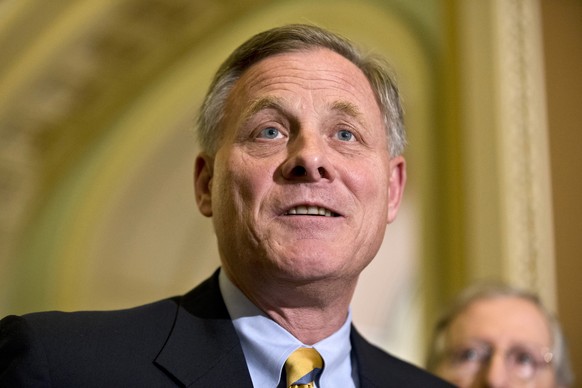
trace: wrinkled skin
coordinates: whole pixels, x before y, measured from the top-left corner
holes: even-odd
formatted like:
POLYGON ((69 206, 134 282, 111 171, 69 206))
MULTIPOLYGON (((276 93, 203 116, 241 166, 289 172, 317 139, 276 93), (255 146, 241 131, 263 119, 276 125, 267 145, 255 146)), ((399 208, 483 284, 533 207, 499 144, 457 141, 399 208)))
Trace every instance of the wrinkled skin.
POLYGON ((552 345, 551 335, 548 323, 544 316, 534 304, 527 300, 516 297, 501 297, 475 301, 454 319, 446 333, 446 348, 454 348, 469 342, 476 341, 487 344, 494 350, 491 359, 477 374, 469 376, 460 375, 445 359, 436 370, 436 374, 454 383, 462 388, 479 387, 506 387, 551 388, 557 387, 555 380, 555 374, 551 365, 539 369, 531 380, 523 381, 512 377, 507 365, 506 358, 507 350, 513 347, 523 345, 543 349, 550 349, 552 345))
POLYGON ((269 57, 250 67, 237 82, 228 99, 223 138, 216 155, 200 154, 196 161, 195 184, 198 207, 203 214, 213 218, 223 268, 234 283, 253 301, 267 312, 275 305, 296 306, 312 303, 323 308, 331 303, 346 310, 359 274, 378 252, 387 225, 396 217, 406 179, 404 158, 389 156, 387 137, 381 112, 368 81, 358 67, 339 55, 324 48, 269 57), (323 215, 300 214, 304 208, 319 212, 323 215), (296 295, 289 290, 301 290, 296 295))

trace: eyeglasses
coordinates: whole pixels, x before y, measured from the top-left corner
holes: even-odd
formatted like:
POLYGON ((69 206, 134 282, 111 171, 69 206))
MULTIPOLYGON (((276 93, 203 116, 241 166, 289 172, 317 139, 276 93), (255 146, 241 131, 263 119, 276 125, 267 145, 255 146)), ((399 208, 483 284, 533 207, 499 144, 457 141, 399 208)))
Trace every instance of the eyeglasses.
MULTIPOLYGON (((505 360, 505 364, 511 377, 523 381, 531 380, 535 375, 537 371, 546 367, 552 362, 553 355, 548 348, 530 344, 518 344, 511 347, 504 352, 505 360)), ((471 343, 456 348, 446 354, 446 357, 450 368, 459 375, 466 376, 472 376, 479 372, 486 364, 487 366, 496 350, 489 344, 481 343, 471 343)))

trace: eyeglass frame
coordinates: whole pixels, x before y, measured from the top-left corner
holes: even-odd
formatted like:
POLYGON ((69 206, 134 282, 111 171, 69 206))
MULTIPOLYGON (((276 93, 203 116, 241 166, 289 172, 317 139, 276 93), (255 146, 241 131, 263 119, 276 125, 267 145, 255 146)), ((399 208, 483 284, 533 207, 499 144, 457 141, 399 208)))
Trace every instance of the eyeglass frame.
MULTIPOLYGON (((508 349, 504 350, 504 362, 512 378, 516 378, 521 381, 530 381, 535 377, 539 370, 543 369, 551 365, 554 358, 554 356, 549 347, 532 344, 517 343, 511 345, 508 349), (530 357, 532 361, 530 372, 526 371, 519 373, 518 356, 520 352, 525 354, 530 357)), ((480 372, 485 366, 490 363, 494 354, 501 349, 496 349, 493 345, 486 342, 478 341, 471 342, 457 346, 444 352, 443 359, 447 361, 447 368, 451 370, 460 377, 473 376, 480 372), (477 351, 477 360, 462 360, 462 354, 468 351, 477 351), (473 366, 466 366, 459 368, 460 363, 473 363, 473 366)))

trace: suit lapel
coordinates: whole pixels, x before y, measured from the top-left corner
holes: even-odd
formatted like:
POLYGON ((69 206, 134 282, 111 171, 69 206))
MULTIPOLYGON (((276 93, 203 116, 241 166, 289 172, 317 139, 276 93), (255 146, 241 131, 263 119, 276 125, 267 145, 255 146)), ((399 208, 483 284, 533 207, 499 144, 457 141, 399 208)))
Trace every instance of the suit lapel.
POLYGON ((218 270, 215 274, 181 299, 174 325, 166 343, 154 362, 165 371, 186 386, 195 385, 200 386, 222 386, 253 387, 240 343, 218 288, 218 270))
POLYGON ((386 355, 377 348, 366 341, 352 325, 350 337, 351 337, 352 349, 355 355, 360 383, 361 388, 384 387, 393 387, 408 386, 405 384, 403 385, 393 384, 395 371, 390 361, 393 358, 386 355))
POLYGON ((365 340, 352 325, 351 336, 352 349, 356 359, 361 388, 367 388, 380 387, 384 388, 417 387, 451 387, 453 386, 435 377, 413 365, 390 355, 365 340))

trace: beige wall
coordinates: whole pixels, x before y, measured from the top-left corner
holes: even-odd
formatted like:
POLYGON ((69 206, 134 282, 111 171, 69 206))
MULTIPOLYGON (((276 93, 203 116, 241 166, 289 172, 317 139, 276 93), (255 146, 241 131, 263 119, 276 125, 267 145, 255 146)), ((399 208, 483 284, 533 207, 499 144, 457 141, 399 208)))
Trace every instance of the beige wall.
POLYGON ((543 0, 542 4, 545 54, 546 81, 552 170, 558 300, 558 311, 570 343, 573 362, 579 385, 582 378, 582 309, 580 305, 582 294, 582 221, 582 2, 578 0, 543 0))

